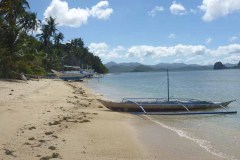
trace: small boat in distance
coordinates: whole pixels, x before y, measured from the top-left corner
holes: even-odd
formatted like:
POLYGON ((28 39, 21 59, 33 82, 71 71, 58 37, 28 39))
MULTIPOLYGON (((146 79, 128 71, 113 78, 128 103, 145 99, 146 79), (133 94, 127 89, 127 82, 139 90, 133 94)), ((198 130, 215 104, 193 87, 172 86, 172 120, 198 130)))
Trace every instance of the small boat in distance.
POLYGON ((237 113, 237 111, 228 111, 226 107, 232 102, 236 100, 232 100, 223 102, 219 102, 205 101, 196 99, 178 98, 170 98, 169 95, 169 74, 167 69, 167 85, 168 89, 167 98, 123 98, 122 102, 113 102, 99 99, 100 104, 101 103, 107 108, 113 111, 132 112, 141 112, 145 114, 156 115, 180 115, 201 114, 230 114, 237 113), (212 110, 217 108, 221 108, 225 110, 223 111, 205 111, 208 110, 212 110))
POLYGON ((85 76, 85 75, 79 72, 79 73, 64 72, 59 72, 55 70, 52 69, 51 71, 59 78, 65 81, 72 80, 77 81, 81 81, 85 76))

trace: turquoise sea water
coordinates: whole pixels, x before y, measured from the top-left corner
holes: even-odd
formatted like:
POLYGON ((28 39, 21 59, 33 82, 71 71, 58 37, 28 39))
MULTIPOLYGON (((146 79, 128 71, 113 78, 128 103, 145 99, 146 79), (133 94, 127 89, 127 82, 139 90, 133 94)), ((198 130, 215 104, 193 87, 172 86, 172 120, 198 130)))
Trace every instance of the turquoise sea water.
MULTIPOLYGON (((237 110, 239 114, 229 115, 205 115, 183 116, 150 116, 150 119, 155 123, 176 133, 176 136, 180 136, 194 142, 211 154, 223 159, 240 159, 240 70, 221 70, 217 71, 198 71, 170 72, 170 97, 177 98, 195 98, 203 100, 221 101, 224 100, 238 100, 228 106, 230 110, 237 110)), ((90 80, 87 84, 91 89, 97 93, 102 94, 106 99, 110 99, 115 101, 119 101, 123 98, 130 97, 167 97, 167 80, 165 72, 155 72, 149 73, 130 73, 110 74, 106 75, 98 81, 97 79, 90 80)))

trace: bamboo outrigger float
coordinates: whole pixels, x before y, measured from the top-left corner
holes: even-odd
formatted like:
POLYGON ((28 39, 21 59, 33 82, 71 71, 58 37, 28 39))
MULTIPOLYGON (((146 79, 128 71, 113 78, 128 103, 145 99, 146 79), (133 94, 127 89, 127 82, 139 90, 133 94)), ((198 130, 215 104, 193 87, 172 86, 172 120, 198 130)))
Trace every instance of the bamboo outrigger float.
POLYGON ((116 111, 129 112, 133 112, 137 114, 160 115, 189 115, 210 114, 234 114, 238 112, 236 111, 229 111, 226 107, 232 102, 236 100, 221 102, 204 101, 196 99, 170 98, 169 95, 169 78, 168 69, 167 71, 167 76, 168 94, 167 98, 123 98, 122 102, 114 102, 103 100, 98 99, 104 106, 111 110, 116 111), (218 109, 220 108, 225 110, 223 111, 214 111, 214 109, 218 109))

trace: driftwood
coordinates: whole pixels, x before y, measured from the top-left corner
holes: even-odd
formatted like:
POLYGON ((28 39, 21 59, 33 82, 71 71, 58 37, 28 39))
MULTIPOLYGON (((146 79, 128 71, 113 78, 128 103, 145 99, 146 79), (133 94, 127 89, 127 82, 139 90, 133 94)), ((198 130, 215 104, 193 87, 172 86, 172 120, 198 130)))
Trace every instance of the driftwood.
POLYGON ((26 81, 27 83, 27 79, 23 73, 20 73, 20 79, 26 81))
POLYGON ((45 76, 33 75, 29 74, 19 73, 13 71, 11 72, 17 75, 18 75, 21 80, 26 81, 32 79, 30 80, 35 80, 39 81, 40 78, 47 78, 45 76))

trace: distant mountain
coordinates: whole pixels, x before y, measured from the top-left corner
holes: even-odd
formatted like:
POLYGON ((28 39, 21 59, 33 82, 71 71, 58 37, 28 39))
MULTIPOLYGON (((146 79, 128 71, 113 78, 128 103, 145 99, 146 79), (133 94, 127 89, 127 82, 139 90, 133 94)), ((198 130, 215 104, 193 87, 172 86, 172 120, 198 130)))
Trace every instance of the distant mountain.
POLYGON ((223 65, 227 66, 225 67, 231 67, 229 68, 236 66, 236 64, 227 63, 223 65))
POLYGON ((111 73, 118 72, 146 72, 161 71, 165 71, 166 69, 175 70, 209 70, 213 68, 213 66, 212 65, 206 66, 194 64, 175 63, 169 64, 171 63, 160 63, 156 65, 144 65, 140 63, 135 62, 127 63, 120 63, 110 62, 104 65, 109 69, 110 74, 111 73))
POLYGON ((108 68, 113 66, 118 65, 118 64, 112 61, 107 63, 104 65, 108 68))
POLYGON ((123 66, 127 66, 134 67, 142 65, 141 63, 135 62, 131 62, 129 63, 119 63, 119 65, 123 66))
POLYGON ((173 68, 186 67, 187 65, 183 63, 171 63, 173 64, 167 63, 158 63, 160 64, 152 65, 153 68, 158 68, 156 69, 161 68, 169 68, 167 69, 173 68))

